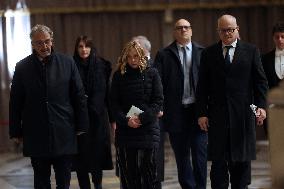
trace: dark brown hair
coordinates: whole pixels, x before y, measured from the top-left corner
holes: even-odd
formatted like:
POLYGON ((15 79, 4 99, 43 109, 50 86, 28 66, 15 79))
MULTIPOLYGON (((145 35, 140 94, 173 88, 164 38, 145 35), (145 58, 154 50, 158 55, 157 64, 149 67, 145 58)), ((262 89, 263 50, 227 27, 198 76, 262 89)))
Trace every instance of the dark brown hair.
POLYGON ((94 46, 93 47, 93 43, 92 39, 85 35, 80 35, 82 36, 77 37, 75 44, 74 52, 73 56, 75 60, 76 61, 77 61, 81 59, 78 52, 78 47, 80 42, 83 41, 87 47, 90 47, 91 49, 90 55, 94 55, 97 56, 97 52, 94 46))
POLYGON ((273 35, 277 32, 284 32, 284 22, 280 22, 276 23, 273 27, 272 33, 273 35))

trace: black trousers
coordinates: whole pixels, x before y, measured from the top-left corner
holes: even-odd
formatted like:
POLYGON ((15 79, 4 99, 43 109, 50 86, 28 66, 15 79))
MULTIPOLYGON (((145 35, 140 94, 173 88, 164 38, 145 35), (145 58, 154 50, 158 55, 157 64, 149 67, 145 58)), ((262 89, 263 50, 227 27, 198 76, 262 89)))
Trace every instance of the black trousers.
POLYGON ((65 156, 49 157, 31 157, 31 162, 34 172, 34 188, 37 189, 51 189, 51 184, 50 180, 51 172, 51 166, 53 166, 55 174, 56 184, 56 189, 69 189, 70 186, 71 172, 72 159, 70 155, 63 155, 65 156))
POLYGON ((117 147, 117 157, 120 174, 121 184, 123 189, 157 189, 160 185, 160 181, 158 181, 157 174, 156 157, 157 149, 145 149, 127 148, 123 148, 117 147))
POLYGON ((229 185, 229 181, 231 184, 231 189, 247 189, 247 187, 250 183, 251 179, 251 163, 250 161, 240 162, 233 162, 229 160, 219 160, 215 161, 212 161, 210 176, 212 189, 228 189, 229 185))
POLYGON ((183 117, 182 121, 183 123, 182 127, 183 127, 182 131, 178 132, 169 132, 169 137, 170 143, 174 152, 175 157, 177 166, 178 174, 178 180, 182 189, 206 189, 207 181, 207 133, 201 130, 197 123, 196 113, 196 109, 195 104, 191 104, 183 108, 183 117))
MULTIPOLYGON (((76 171, 77 176, 80 189, 91 189, 91 185, 89 176, 89 172, 85 169, 80 169, 79 167, 76 171)), ((99 171, 93 171, 91 172, 92 182, 94 183, 95 189, 101 188, 102 183, 103 171, 101 170, 97 170, 99 171)))
POLYGON ((226 144, 225 159, 212 160, 211 170, 210 174, 211 186, 212 189, 228 189, 229 185, 230 182, 231 184, 231 189, 247 189, 249 184, 251 183, 251 161, 232 161, 232 157, 231 150, 232 152, 230 141, 230 132, 231 134, 230 128, 230 124, 229 116, 228 114, 225 116, 226 120, 226 124, 228 125, 227 142, 226 144))

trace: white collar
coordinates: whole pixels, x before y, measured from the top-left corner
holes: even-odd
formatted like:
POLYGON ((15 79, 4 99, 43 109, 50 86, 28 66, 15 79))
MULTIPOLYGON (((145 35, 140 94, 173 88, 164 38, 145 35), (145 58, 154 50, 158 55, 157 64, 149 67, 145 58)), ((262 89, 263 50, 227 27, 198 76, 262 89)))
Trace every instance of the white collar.
POLYGON ((279 57, 280 56, 284 56, 284 49, 280 50, 281 49, 276 48, 275 52, 275 56, 279 57))
POLYGON ((192 42, 190 42, 185 45, 184 46, 180 44, 178 42, 176 43, 178 47, 179 48, 186 47, 186 49, 191 51, 192 49, 192 42))
MULTIPOLYGON (((232 43, 230 45, 234 48, 236 48, 237 43, 237 39, 232 43)), ((226 44, 222 43, 222 48, 226 47, 224 46, 230 46, 228 45, 224 45, 226 44)))

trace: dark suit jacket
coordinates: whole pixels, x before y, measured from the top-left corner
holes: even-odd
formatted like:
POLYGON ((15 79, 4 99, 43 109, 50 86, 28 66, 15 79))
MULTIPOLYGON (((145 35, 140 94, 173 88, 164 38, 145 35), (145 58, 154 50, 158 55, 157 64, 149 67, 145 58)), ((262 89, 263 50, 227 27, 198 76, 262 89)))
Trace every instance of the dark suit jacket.
POLYGON ((273 49, 273 50, 262 56, 262 62, 263 66, 268 82, 269 87, 270 89, 274 87, 278 86, 279 82, 281 81, 278 77, 275 71, 275 49, 273 49))
MULTIPOLYGON (((164 114, 162 118, 164 123, 165 130, 172 132, 179 132, 183 130, 182 115, 183 109, 182 104, 182 100, 184 85, 184 79, 182 67, 178 53, 177 45, 175 41, 165 48, 158 51, 154 61, 154 67, 158 69, 160 75, 162 80, 164 97, 164 114)), ((196 88, 198 77, 198 73, 200 61, 200 57, 203 47, 194 42, 192 44, 192 61, 194 78, 195 86, 196 88)))
POLYGON ((205 49, 202 54, 201 61, 199 82, 197 88, 197 102, 198 116, 201 117, 205 116, 209 118, 208 145, 208 160, 217 160, 224 159, 228 153, 226 150, 230 149, 231 157, 233 161, 248 161, 255 158, 255 117, 250 107, 252 103, 264 109, 266 104, 267 81, 262 66, 259 51, 255 46, 238 40, 233 60, 231 64, 226 64, 223 55, 221 42, 215 44, 205 49))

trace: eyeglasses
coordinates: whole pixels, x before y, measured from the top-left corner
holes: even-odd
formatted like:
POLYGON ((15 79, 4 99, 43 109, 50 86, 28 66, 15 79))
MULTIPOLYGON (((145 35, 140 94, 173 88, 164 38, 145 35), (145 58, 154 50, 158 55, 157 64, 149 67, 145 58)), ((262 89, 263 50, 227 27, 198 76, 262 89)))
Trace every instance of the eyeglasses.
POLYGON ((47 39, 43 41, 40 40, 32 42, 33 44, 39 47, 41 47, 45 45, 50 45, 52 41, 52 39, 47 39))
POLYGON ((191 26, 177 26, 176 25, 175 30, 183 30, 183 29, 187 30, 191 29, 191 26))
POLYGON ((222 29, 217 29, 220 33, 224 34, 227 33, 231 34, 237 29, 239 28, 237 26, 236 28, 232 28, 222 29))

